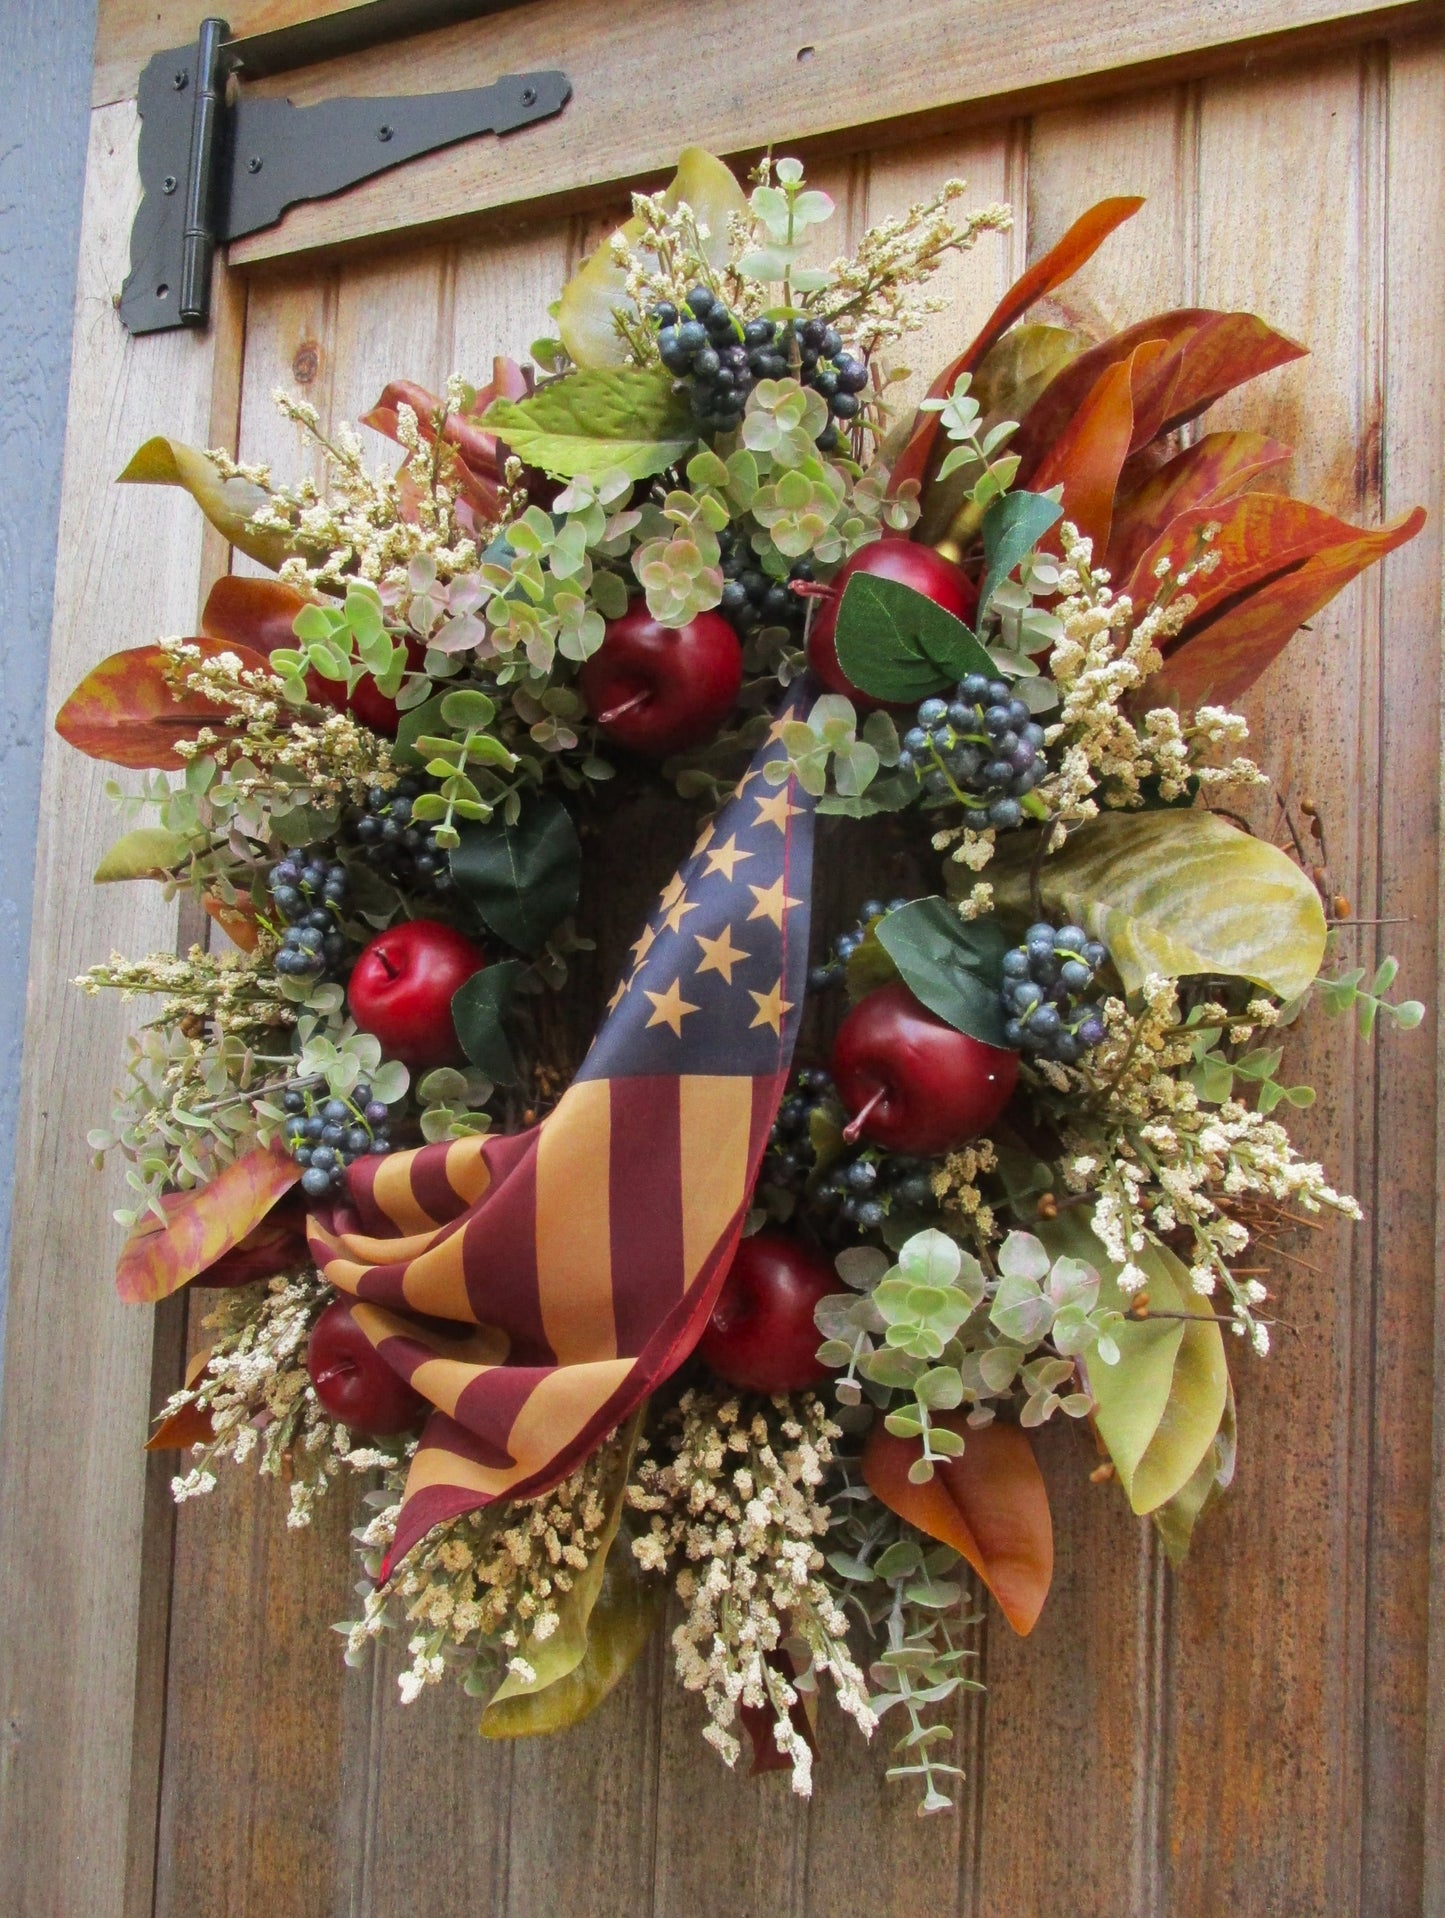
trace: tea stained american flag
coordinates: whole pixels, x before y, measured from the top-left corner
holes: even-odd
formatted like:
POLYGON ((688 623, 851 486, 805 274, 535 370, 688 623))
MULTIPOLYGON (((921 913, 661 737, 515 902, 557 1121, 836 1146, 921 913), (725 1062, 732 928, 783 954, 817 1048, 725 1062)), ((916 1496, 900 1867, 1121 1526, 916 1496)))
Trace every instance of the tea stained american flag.
POLYGON ((576 1079, 547 1118, 523 1134, 456 1141, 356 1162, 349 1171, 349 1203, 309 1219, 310 1248, 325 1279, 353 1300, 351 1314, 382 1357, 435 1407, 414 1458, 389 1564, 439 1523, 501 1497, 535 1497, 564 1477, 693 1349, 730 1262, 792 1055, 806 979, 814 808, 794 780, 770 785, 762 766, 782 754, 778 722, 733 795, 660 896, 576 1079))

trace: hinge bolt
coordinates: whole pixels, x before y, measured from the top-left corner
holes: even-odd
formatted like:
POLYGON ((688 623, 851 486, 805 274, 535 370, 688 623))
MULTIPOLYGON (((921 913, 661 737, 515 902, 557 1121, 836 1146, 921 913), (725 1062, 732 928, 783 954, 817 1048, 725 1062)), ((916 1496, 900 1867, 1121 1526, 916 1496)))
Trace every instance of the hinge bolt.
POLYGON ((262 169, 263 162, 260 156, 251 156, 247 162, 247 170, 253 175, 259 173, 262 169))
POLYGON ((177 180, 175 176, 171 175, 166 175, 162 183, 162 190, 164 194, 169 195, 175 192, 177 185, 177 180))
POLYGON ((173 88, 177 91, 184 91, 188 84, 189 76, 187 70, 177 70, 173 76, 173 88))
POLYGON ((537 99, 537 91, 534 87, 528 86, 523 91, 521 96, 522 104, 529 107, 535 104, 537 99))
POLYGON ((391 140, 393 136, 393 128, 388 124, 383 124, 378 128, 377 137, 380 142, 387 142, 391 140))

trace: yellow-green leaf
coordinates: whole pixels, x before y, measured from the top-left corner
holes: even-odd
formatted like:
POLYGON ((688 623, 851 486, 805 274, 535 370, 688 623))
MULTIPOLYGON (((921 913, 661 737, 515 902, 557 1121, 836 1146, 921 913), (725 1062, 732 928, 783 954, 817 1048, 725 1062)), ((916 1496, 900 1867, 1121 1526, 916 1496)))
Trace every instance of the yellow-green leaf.
POLYGON ((660 368, 622 367, 578 371, 545 386, 525 401, 496 400, 483 417, 482 426, 500 436, 517 457, 556 478, 599 477, 620 470, 634 480, 648 477, 681 460, 696 443, 697 431, 684 400, 674 392, 672 376, 660 368))
MULTIPOLYGON (((1316 976, 1324 954, 1326 927, 1320 899, 1307 875, 1279 849, 1207 811, 1185 809, 1105 814, 1072 832, 1062 852, 1043 861, 1039 884, 1046 911, 1079 923, 1106 945, 1127 991, 1135 991, 1150 973, 1173 977, 1211 972, 1247 978, 1289 1000, 1304 991, 1316 976)), ((1020 848, 1008 839, 990 871, 1001 913, 1032 920, 1029 885, 1032 836, 1020 848)))
POLYGON ((479 1730, 488 1738, 514 1738, 562 1730, 580 1721, 601 1703, 634 1663, 665 1609, 667 1587, 662 1580, 644 1575, 637 1566, 626 1534, 613 1539, 590 1617, 585 1655, 567 1674, 540 1691, 534 1690, 491 1703, 484 1715, 479 1730))
POLYGON ((640 1408, 608 1443, 609 1459, 599 1492, 607 1512, 598 1547, 584 1571, 575 1574, 570 1591, 563 1595, 557 1607, 559 1624, 546 1639, 525 1638, 518 1654, 536 1674, 528 1682, 514 1676, 507 1677, 492 1698, 487 1714, 511 1699, 538 1696, 566 1678, 583 1662, 588 1650, 590 1620, 603 1587, 608 1557, 620 1525, 626 1484, 644 1408, 640 1408))
POLYGON ((1233 1390, 1230 1386, 1219 1430, 1192 1477, 1178 1493, 1151 1514, 1168 1558, 1175 1564, 1182 1563, 1189 1551, 1196 1524, 1218 1493, 1227 1488, 1233 1477, 1236 1446, 1236 1411, 1233 1390))
MULTIPOLYGON (((1121 1355, 1112 1367, 1095 1357, 1088 1364, 1088 1385, 1096 1401, 1095 1422, 1135 1513, 1150 1514, 1183 1491, 1213 1445, 1225 1412, 1229 1383, 1222 1336, 1209 1302, 1193 1292, 1185 1266, 1168 1250, 1148 1244, 1134 1259, 1146 1272, 1150 1312, 1190 1316, 1127 1319, 1114 1333, 1121 1355)), ((1094 1234, 1085 1208, 1070 1209, 1034 1228, 1054 1258, 1067 1254, 1090 1263, 1101 1276, 1099 1306, 1127 1313, 1131 1299, 1118 1287, 1118 1270, 1094 1234)))
POLYGON ((165 878, 184 859, 188 842, 186 836, 157 827, 140 827, 123 834, 104 854, 92 877, 96 883, 103 883, 140 878, 165 878))
POLYGON ((261 487, 241 478, 225 479, 206 452, 162 435, 144 442, 119 477, 119 482, 180 486, 189 492, 205 515, 233 546, 275 571, 298 547, 284 534, 253 528, 250 517, 268 501, 270 495, 261 487))
MULTIPOLYGON (((603 241, 566 285, 558 307, 558 331, 571 358, 581 367, 612 367, 624 365, 627 351, 613 324, 613 310, 630 308, 623 271, 612 259, 613 234, 603 241)), ((688 146, 680 155, 677 173, 661 197, 670 211, 685 201, 708 231, 705 252, 714 268, 724 263, 728 249, 728 224, 732 213, 747 213, 747 200, 728 167, 702 147, 688 146)), ((641 233, 641 222, 634 217, 619 229, 620 236, 634 244, 641 233)))

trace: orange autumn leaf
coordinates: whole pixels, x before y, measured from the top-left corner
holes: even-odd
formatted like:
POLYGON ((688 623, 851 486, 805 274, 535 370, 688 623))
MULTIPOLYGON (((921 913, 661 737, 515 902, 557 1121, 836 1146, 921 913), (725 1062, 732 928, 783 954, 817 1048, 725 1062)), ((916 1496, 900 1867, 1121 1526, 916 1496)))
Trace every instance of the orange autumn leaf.
POLYGON ((1027 1635, 1037 1621, 1049 1589, 1053 1566, 1052 1524, 1046 1490, 1029 1438, 1020 1427, 996 1423, 972 1430, 962 1414, 935 1414, 933 1420, 964 1437, 963 1456, 939 1462, 929 1482, 912 1484, 907 1471, 921 1455, 921 1441, 893 1437, 879 1419, 866 1440, 862 1463, 865 1482, 877 1498, 910 1524, 957 1550, 979 1575, 1018 1634, 1027 1635))
MULTIPOLYGON (((509 357, 497 356, 493 362, 492 382, 478 390, 469 413, 449 412, 441 427, 442 444, 452 449, 460 497, 471 510, 485 519, 495 519, 500 507, 500 485, 504 454, 495 435, 479 428, 475 422, 497 398, 519 400, 529 395, 532 385, 527 371, 509 357)), ((416 416, 420 437, 427 445, 436 443, 435 415, 445 402, 427 389, 410 381, 390 381, 373 407, 360 421, 393 440, 399 440, 398 408, 405 404, 416 416)))
POLYGON ((207 892, 202 897, 202 904, 209 917, 222 929, 239 949, 253 953, 259 946, 259 928, 254 909, 249 902, 226 903, 213 893, 207 892))
POLYGON ((308 1262, 305 1200, 298 1186, 286 1193, 240 1242, 197 1275, 192 1283, 207 1289, 245 1285, 281 1274, 308 1262))
POLYGON ((281 1152, 257 1148, 227 1167, 206 1184, 191 1191, 168 1195, 160 1201, 167 1215, 165 1225, 149 1212, 126 1241, 116 1272, 117 1292, 126 1302, 155 1302, 172 1294, 242 1243, 284 1194, 300 1179, 302 1168, 281 1152))
MULTIPOLYGON (((1011 286, 976 337, 935 379, 927 396, 936 399, 950 395, 961 374, 972 372, 1012 324, 1035 302, 1061 285, 1082 267, 1111 233, 1145 204, 1141 196, 1121 196, 1102 200, 1079 217, 1056 243, 1011 286)), ((890 491, 909 479, 924 480, 936 457, 940 427, 937 413, 919 413, 890 476, 890 491)))
POLYGON ((1187 711, 1205 703, 1233 704, 1281 652, 1300 627, 1368 567, 1416 535, 1426 520, 1424 508, 1417 508, 1388 527, 1367 530, 1344 527, 1347 537, 1317 552, 1292 569, 1270 577, 1238 599, 1224 601, 1198 628, 1188 627, 1166 658, 1163 669, 1148 681, 1150 703, 1167 702, 1187 711))
POLYGON ((1135 417, 1131 453, 1137 454, 1154 439, 1189 421, 1232 388, 1305 354, 1306 348, 1278 333, 1253 314, 1181 308, 1143 321, 1106 339, 1071 362, 1044 391, 1024 419, 1009 447, 1021 460, 1017 483, 1038 491, 1035 472, 1107 367, 1128 359, 1146 340, 1167 340, 1170 350, 1156 359, 1134 391, 1135 417))
MULTIPOLYGON (((148 1452, 188 1449, 197 1444, 207 1443, 214 1437, 213 1420, 210 1411, 188 1403, 163 1419, 143 1447, 148 1452)), ((210 1348, 202 1348, 190 1357, 185 1370, 184 1383, 186 1389, 190 1389, 202 1375, 210 1357, 210 1348)))
POLYGON ((277 579, 257 579, 231 574, 218 579, 210 591, 201 618, 202 632, 235 646, 245 646, 267 657, 277 648, 295 645, 294 622, 297 615, 311 601, 293 587, 277 579))
MULTIPOLYGON (((1170 350, 1164 340, 1143 341, 1128 358, 1106 368, 1040 464, 1031 483, 1031 490, 1041 493, 1061 484, 1064 517, 1094 543, 1093 550, 1102 554, 1108 543, 1120 473, 1133 443, 1136 417, 1135 396, 1148 377, 1151 367, 1170 350)), ((1056 532, 1043 543, 1051 550, 1058 552, 1056 532)))
MULTIPOLYGON (((189 762, 176 751, 177 742, 193 740, 202 728, 227 719, 227 710, 191 691, 175 691, 165 676, 175 662, 156 644, 116 652, 93 669, 67 698, 56 717, 55 729, 67 743, 93 758, 133 769, 181 770, 189 762)), ((225 651, 237 655, 246 669, 265 671, 265 659, 247 649, 204 636, 187 641, 209 659, 225 651)))
POLYGON ((1207 434, 1146 476, 1136 487, 1118 497, 1105 563, 1115 583, 1126 580, 1143 554, 1178 516, 1197 507, 1217 507, 1240 494, 1254 479, 1289 460, 1293 449, 1258 432, 1222 431, 1207 434))
POLYGON ((1361 530, 1309 502, 1281 494, 1252 493, 1227 502, 1193 508, 1173 518, 1158 538, 1143 552, 1119 587, 1139 605, 1146 603, 1154 591, 1156 566, 1165 561, 1173 571, 1198 559, 1205 550, 1204 530, 1216 529, 1207 546, 1216 557, 1213 566, 1190 581, 1188 589, 1196 604, 1184 629, 1185 636, 1198 629, 1225 601, 1237 601, 1245 591, 1292 570, 1318 553, 1357 537, 1361 530))

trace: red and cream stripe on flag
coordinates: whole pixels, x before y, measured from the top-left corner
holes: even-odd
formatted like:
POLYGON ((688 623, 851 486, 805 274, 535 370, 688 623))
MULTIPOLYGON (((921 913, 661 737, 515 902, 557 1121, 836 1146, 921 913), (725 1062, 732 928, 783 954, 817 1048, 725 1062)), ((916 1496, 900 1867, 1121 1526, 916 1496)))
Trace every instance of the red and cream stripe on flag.
POLYGON ((694 1347, 733 1253, 791 1058, 806 978, 813 805, 792 780, 773 785, 762 768, 781 755, 776 726, 737 791, 663 892, 576 1080, 544 1121, 522 1134, 457 1141, 357 1162, 348 1173, 348 1201, 308 1220, 312 1254, 378 1352, 434 1407, 415 1456, 388 1567, 438 1523, 503 1496, 535 1497, 569 1473, 694 1347))

